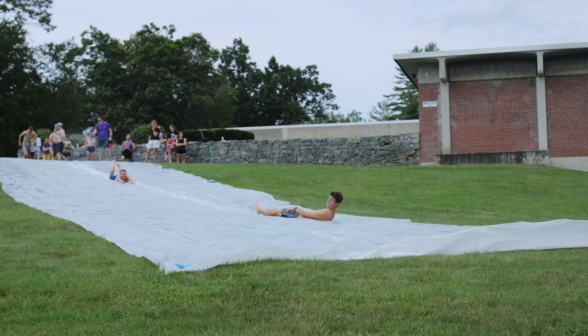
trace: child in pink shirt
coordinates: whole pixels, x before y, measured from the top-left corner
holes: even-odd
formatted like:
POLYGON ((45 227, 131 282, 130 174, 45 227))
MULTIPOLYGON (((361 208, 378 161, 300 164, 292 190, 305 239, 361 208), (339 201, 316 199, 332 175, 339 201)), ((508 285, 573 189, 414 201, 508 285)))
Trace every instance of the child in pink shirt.
POLYGON ((166 144, 165 161, 165 162, 170 163, 172 163, 172 154, 174 150, 175 146, 175 141, 171 135, 172 134, 168 132, 166 135, 167 139, 165 143, 166 144), (170 147, 172 144, 174 148, 170 147))

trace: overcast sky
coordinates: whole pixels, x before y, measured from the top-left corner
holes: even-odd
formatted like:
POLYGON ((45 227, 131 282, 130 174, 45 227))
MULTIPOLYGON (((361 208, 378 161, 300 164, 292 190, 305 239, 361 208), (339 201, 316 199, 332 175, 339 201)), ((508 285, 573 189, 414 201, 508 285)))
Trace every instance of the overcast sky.
POLYGON ((382 95, 391 93, 396 72, 392 54, 404 53, 415 45, 423 46, 430 41, 435 41, 441 50, 448 50, 588 41, 587 1, 562 0, 552 1, 530 0, 422 0, 409 1, 363 0, 302 0, 294 1, 218 0, 214 1, 184 0, 157 1, 153 0, 53 0, 53 23, 58 28, 50 33, 34 28, 30 29, 30 43, 35 45, 51 42, 62 42, 74 36, 79 43, 80 33, 91 25, 120 39, 126 39, 144 25, 152 22, 159 26, 173 24, 177 27, 176 37, 199 32, 218 50, 232 44, 232 39, 240 37, 249 46, 252 59, 262 68, 273 54, 280 63, 300 67, 316 63, 320 74, 320 80, 331 84, 341 111, 346 114, 355 109, 363 112, 366 118, 371 107, 383 99, 382 95))

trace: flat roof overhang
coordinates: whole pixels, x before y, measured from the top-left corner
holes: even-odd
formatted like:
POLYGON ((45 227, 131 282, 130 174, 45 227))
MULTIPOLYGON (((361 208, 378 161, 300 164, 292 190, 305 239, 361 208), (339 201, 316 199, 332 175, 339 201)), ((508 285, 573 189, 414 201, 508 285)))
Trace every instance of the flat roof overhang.
POLYGON ((580 42, 578 43, 570 43, 541 45, 506 47, 495 48, 473 49, 431 52, 394 54, 393 58, 403 72, 413 83, 418 89, 418 79, 416 75, 418 71, 418 65, 421 63, 434 63, 438 64, 439 59, 445 58, 447 63, 467 61, 480 59, 497 58, 537 58, 537 52, 544 52, 544 56, 561 56, 582 53, 588 53, 588 42, 580 42))

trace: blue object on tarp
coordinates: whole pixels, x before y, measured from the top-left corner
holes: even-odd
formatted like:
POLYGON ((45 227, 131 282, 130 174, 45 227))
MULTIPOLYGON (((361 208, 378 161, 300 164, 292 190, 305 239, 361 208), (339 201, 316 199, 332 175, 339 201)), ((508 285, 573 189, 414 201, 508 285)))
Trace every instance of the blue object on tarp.
POLYGON ((183 269, 190 266, 191 265, 179 263, 177 262, 172 262, 172 264, 181 269, 183 269))
POLYGON ((14 184, 10 183, 7 185, 14 186, 14 184))
POLYGON ((215 183, 215 180, 209 180, 206 182, 211 183, 215 183))

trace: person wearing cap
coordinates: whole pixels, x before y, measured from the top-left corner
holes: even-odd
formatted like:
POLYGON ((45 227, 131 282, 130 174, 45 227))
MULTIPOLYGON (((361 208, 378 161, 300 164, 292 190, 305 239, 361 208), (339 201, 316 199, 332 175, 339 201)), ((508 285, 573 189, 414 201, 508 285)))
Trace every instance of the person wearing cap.
POLYGON ((63 140, 64 141, 66 137, 65 132, 63 129, 63 124, 59 121, 55 126, 54 130, 50 137, 50 139, 53 143, 55 146, 55 159, 58 160, 65 160, 65 157, 62 155, 64 146, 63 140))
POLYGON ((105 149, 108 154, 108 158, 110 162, 111 158, 111 154, 108 142, 112 140, 112 131, 111 127, 108 123, 104 121, 102 116, 98 116, 97 121, 99 123, 95 125, 95 129, 92 133, 97 135, 97 146, 98 160, 101 161, 101 156, 102 148, 106 148, 105 149))

